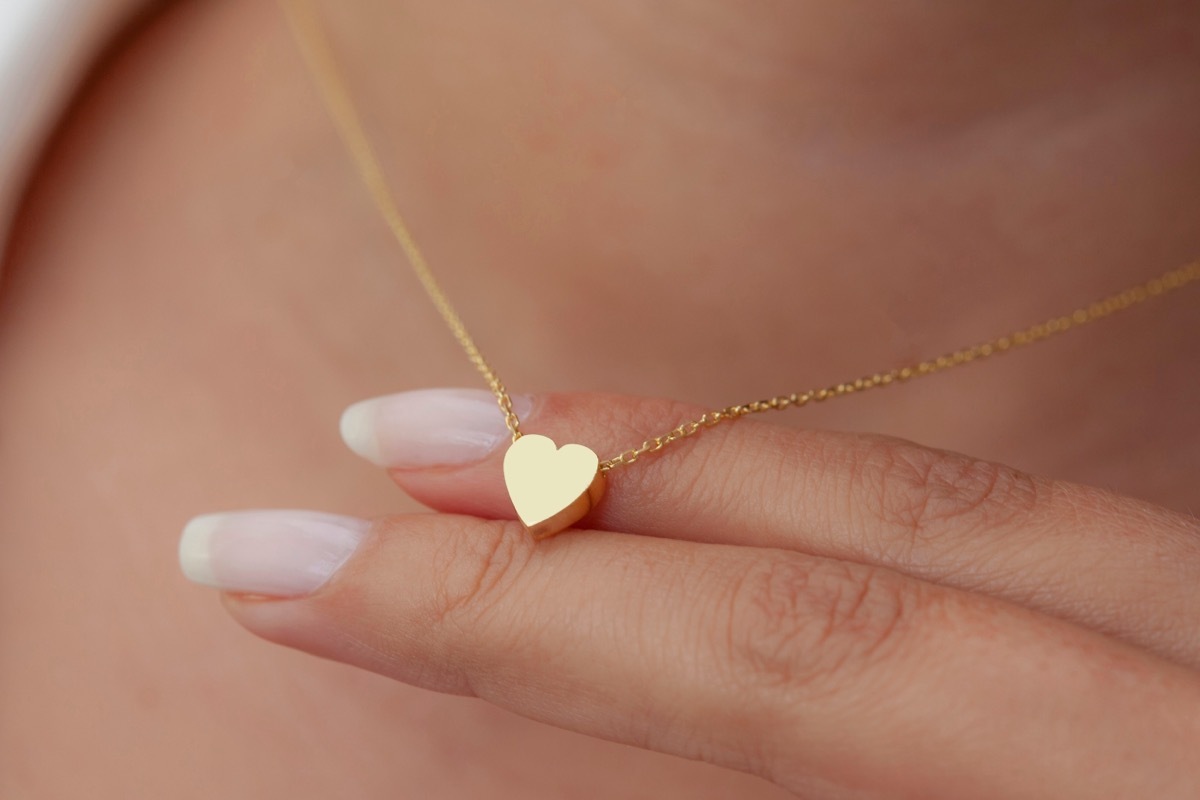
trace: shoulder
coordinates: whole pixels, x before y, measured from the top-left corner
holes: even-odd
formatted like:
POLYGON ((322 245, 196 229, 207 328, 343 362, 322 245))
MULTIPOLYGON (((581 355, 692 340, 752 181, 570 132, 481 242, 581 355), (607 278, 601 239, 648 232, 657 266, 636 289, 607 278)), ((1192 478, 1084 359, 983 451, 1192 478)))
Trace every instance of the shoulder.
POLYGON ((102 51, 139 12, 150 5, 146 0, 5 0, 0 3, 0 252, 34 162, 70 99, 102 51))

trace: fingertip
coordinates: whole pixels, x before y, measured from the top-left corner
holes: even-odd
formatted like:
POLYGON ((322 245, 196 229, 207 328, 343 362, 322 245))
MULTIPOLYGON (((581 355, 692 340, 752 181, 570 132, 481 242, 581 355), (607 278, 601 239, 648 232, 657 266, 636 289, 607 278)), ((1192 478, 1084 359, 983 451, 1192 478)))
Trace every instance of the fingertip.
MULTIPOLYGON (((349 449, 375 465, 395 469, 420 469, 432 467, 465 466, 485 460, 510 436, 505 417, 492 393, 483 389, 431 388, 407 391, 361 401, 350 406, 343 412, 339 426, 342 437, 349 449)), ((532 410, 533 398, 523 395, 511 395, 514 413, 524 419, 532 410)))
POLYGON ((294 597, 311 593, 327 582, 353 554, 366 537, 371 523, 358 518, 307 510, 246 510, 197 516, 185 525, 179 544, 179 563, 186 578, 200 584, 225 590, 280 597, 294 597))

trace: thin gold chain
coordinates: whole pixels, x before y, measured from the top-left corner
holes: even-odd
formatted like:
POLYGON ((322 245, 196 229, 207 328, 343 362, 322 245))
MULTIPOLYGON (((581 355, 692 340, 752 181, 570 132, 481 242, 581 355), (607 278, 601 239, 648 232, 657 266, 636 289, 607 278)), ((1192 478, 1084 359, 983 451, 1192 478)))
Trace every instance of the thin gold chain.
POLYGON ((696 420, 684 423, 664 434, 653 438, 602 463, 604 469, 632 463, 641 456, 661 449, 671 442, 694 434, 702 428, 752 413, 797 407, 916 378, 1032 344, 1123 310, 1157 296, 1173 291, 1200 279, 1200 260, 1063 315, 996 338, 928 360, 826 387, 788 394, 708 412, 696 420))
MULTIPOLYGON (((702 429, 749 414, 801 406, 906 381, 1026 346, 1103 318, 1200 280, 1199 260, 1065 314, 945 355, 834 385, 713 410, 600 463, 602 472, 633 463, 644 455, 656 452, 674 441, 694 435, 702 429)), ((484 377, 496 398, 514 442, 521 437, 520 424, 505 386, 480 351, 432 273, 397 206, 342 78, 330 45, 310 0, 280 0, 329 112, 379 210, 406 255, 421 284, 472 363, 484 377)))
POLYGON ((499 376, 484 357, 429 268, 393 198, 376 155, 365 132, 342 78, 332 51, 312 4, 304 0, 280 0, 330 114, 354 161, 375 203, 404 252, 426 292, 473 364, 484 377, 497 400, 514 442, 521 436, 519 420, 512 407, 511 399, 499 376))

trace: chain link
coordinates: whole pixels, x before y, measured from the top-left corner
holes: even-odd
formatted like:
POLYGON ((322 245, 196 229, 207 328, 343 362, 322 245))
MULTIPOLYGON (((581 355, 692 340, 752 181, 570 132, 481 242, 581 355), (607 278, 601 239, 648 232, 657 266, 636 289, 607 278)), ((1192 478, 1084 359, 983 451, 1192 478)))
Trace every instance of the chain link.
MULTIPOLYGON (((801 406, 910 380, 1023 347, 1076 328, 1200 280, 1200 260, 1070 312, 997 338, 930 359, 846 382, 713 410, 600 463, 600 470, 607 471, 636 462, 642 456, 659 451, 671 443, 695 435, 700 430, 750 414, 801 406)), ((514 442, 521 436, 520 424, 504 384, 479 350, 429 268, 391 194, 382 169, 358 117, 316 13, 309 0, 280 0, 324 101, 378 209, 406 255, 421 284, 472 363, 483 376, 496 398, 514 442)))

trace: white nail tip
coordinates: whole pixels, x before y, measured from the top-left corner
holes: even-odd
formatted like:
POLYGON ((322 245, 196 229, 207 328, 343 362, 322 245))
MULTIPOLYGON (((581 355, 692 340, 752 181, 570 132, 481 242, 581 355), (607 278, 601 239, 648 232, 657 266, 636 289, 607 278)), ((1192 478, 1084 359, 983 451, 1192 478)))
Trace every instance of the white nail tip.
POLYGON ((379 401, 375 399, 358 402, 348 407, 342 414, 339 427, 341 436, 347 447, 357 455, 378 466, 386 466, 382 454, 376 430, 376 414, 379 401))
POLYGON ((188 522, 185 527, 179 543, 179 559, 182 570, 187 579, 198 584, 219 588, 211 566, 210 554, 211 550, 210 543, 213 530, 220 525, 220 514, 209 514, 196 517, 188 522))

